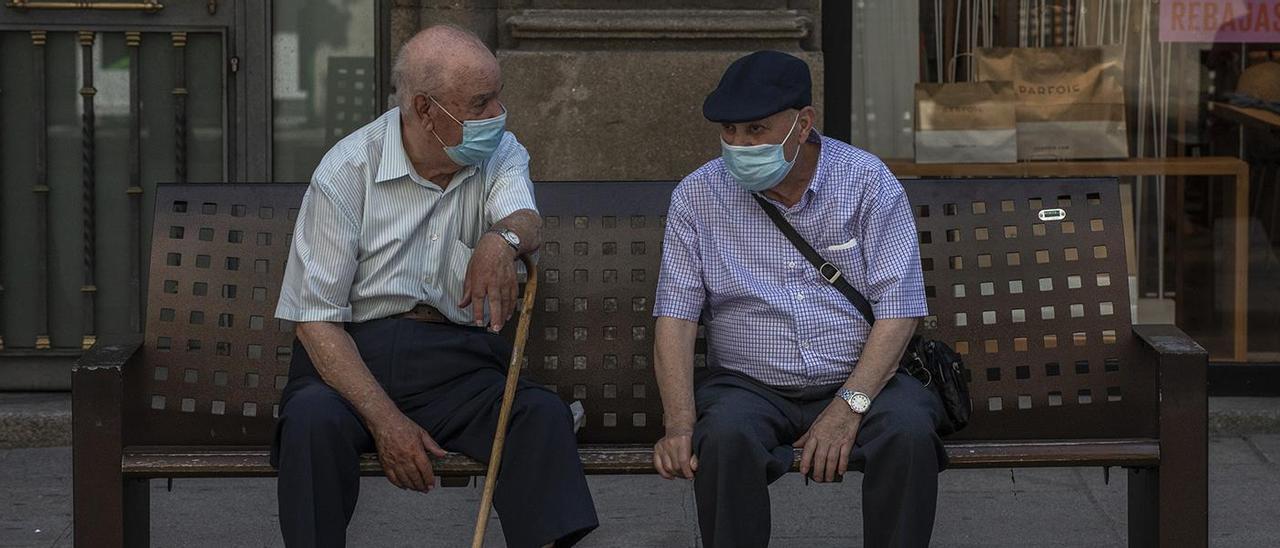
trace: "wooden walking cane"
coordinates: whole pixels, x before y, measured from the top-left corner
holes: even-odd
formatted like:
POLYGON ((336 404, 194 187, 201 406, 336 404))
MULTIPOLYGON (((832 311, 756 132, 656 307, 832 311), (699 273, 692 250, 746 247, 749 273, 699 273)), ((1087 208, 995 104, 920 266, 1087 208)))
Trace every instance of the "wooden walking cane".
POLYGON ((521 368, 524 347, 527 340, 537 286, 537 273, 536 266, 528 255, 520 257, 528 273, 518 320, 513 350, 509 366, 496 429, 479 510, 472 544, 472 548, 482 548, 498 473, 506 435, 510 412, 514 399, 521 368))

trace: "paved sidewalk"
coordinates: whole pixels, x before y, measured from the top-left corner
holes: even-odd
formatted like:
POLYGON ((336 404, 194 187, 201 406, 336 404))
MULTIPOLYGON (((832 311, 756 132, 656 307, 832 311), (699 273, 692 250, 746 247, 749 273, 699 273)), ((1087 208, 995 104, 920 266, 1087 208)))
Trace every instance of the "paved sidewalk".
MULTIPOLYGON (((1122 469, 1112 469, 1110 484, 1104 483, 1102 469, 953 470, 943 474, 935 547, 988 547, 1124 546, 1126 537, 1125 475, 1122 469)), ((163 481, 152 481, 152 546, 161 547, 281 546, 276 519, 275 481, 270 479, 177 480, 171 493, 163 481)), ((1275 547, 1280 530, 1280 434, 1257 434, 1244 437, 1215 437, 1210 444, 1211 544, 1225 547, 1275 547)), ((70 448, 0 449, 0 546, 71 546, 70 448)), ((365 478, 361 502, 349 531, 350 546, 467 546, 480 491, 475 488, 449 488, 425 496, 400 491, 381 478, 365 478)), ((646 476, 630 477, 591 477, 590 483, 603 522, 583 547, 650 546, 669 548, 698 546, 691 484, 646 476)), ((842 484, 804 486, 797 475, 787 476, 773 486, 773 547, 860 546, 861 521, 857 474, 842 484)), ((498 521, 494 519, 488 546, 503 546, 498 521)))

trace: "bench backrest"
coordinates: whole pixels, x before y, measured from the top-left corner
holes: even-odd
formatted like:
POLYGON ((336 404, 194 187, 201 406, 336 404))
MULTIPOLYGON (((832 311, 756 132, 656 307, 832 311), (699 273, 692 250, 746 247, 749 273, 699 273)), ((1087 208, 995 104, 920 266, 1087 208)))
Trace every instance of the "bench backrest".
MULTIPOLYGON (((1155 364, 1140 361, 1130 328, 1129 300, 1118 190, 1114 180, 1027 180, 903 181, 916 211, 930 312, 921 331, 950 343, 963 353, 972 374, 974 422, 958 439, 1097 438, 1155 435, 1155 364), (1040 220, 1041 209, 1065 210, 1065 220, 1040 220)), ((293 326, 272 317, 304 184, 186 184, 161 186, 157 195, 143 366, 129 370, 129 444, 259 445, 269 441, 279 394, 287 375, 293 326)), ((580 438, 584 443, 648 443, 662 435, 661 404, 653 374, 652 305, 671 183, 538 183, 538 201, 545 222, 540 285, 525 361, 526 372, 570 401, 581 400, 588 416, 580 438)))
POLYGON ((925 334, 946 341, 963 354, 972 378, 970 385, 975 411, 972 425, 955 437, 969 439, 1101 438, 1158 435, 1156 365, 1143 357, 1132 331, 1124 232, 1118 183, 1113 179, 1066 180, 1062 179, 983 180, 904 180, 904 185, 915 210, 930 314, 924 322, 925 334), (1055 209, 1066 214, 1061 220, 1050 220, 1055 209))

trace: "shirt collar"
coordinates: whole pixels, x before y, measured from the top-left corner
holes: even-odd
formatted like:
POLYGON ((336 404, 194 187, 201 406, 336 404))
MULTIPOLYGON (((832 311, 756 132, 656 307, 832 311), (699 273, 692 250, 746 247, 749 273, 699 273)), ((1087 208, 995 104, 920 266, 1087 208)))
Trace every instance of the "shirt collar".
MULTIPOLYGON (((806 189, 797 203, 789 208, 767 196, 762 192, 757 194, 787 211, 802 211, 818 193, 826 176, 825 161, 827 157, 827 148, 824 142, 824 138, 816 128, 813 128, 805 142, 818 144, 820 148, 814 172, 806 189)), ((730 179, 733 175, 727 175, 730 179)))
MULTIPOLYGON (((412 164, 404 149, 401 126, 402 122, 399 107, 395 107, 385 114, 383 122, 387 125, 383 143, 383 150, 375 178, 377 183, 398 179, 407 176, 420 186, 435 185, 422 177, 412 169, 412 164)), ((464 166, 454 175, 453 182, 448 188, 453 188, 458 183, 476 172, 476 166, 464 166)))
POLYGON ((807 141, 818 144, 820 148, 814 172, 811 178, 809 186, 806 190, 806 194, 811 193, 816 194, 820 192, 826 177, 826 168, 828 152, 824 142, 823 141, 823 136, 815 126, 811 131, 807 141))
POLYGON ((410 175, 411 169, 411 164, 405 152, 401 135, 401 122, 400 107, 395 107, 383 116, 386 128, 381 159, 376 173, 375 182, 383 182, 410 175))

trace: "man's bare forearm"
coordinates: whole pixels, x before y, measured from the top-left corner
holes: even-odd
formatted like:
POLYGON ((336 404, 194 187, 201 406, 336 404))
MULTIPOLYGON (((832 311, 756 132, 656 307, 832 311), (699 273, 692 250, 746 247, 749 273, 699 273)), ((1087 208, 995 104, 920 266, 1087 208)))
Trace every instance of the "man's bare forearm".
POLYGON ((323 380, 352 404, 356 411, 370 428, 399 411, 371 373, 361 357, 353 340, 340 324, 327 322, 307 322, 298 324, 295 331, 323 380))
POLYGON ((656 322, 655 333, 655 371, 664 410, 664 425, 668 434, 679 433, 688 434, 692 432, 696 414, 693 392, 693 356, 697 330, 697 323, 668 317, 659 317, 656 322))
POLYGON ((513 231, 520 239, 520 248, 517 253, 517 257, 532 253, 540 248, 542 241, 541 231, 542 220, 539 214, 529 209, 520 209, 495 223, 490 229, 507 229, 513 231))
POLYGON ((877 320, 869 335, 868 340, 859 358, 858 365, 843 386, 851 390, 862 392, 874 399, 896 372, 901 357, 914 332, 917 322, 916 318, 896 318, 877 320))

